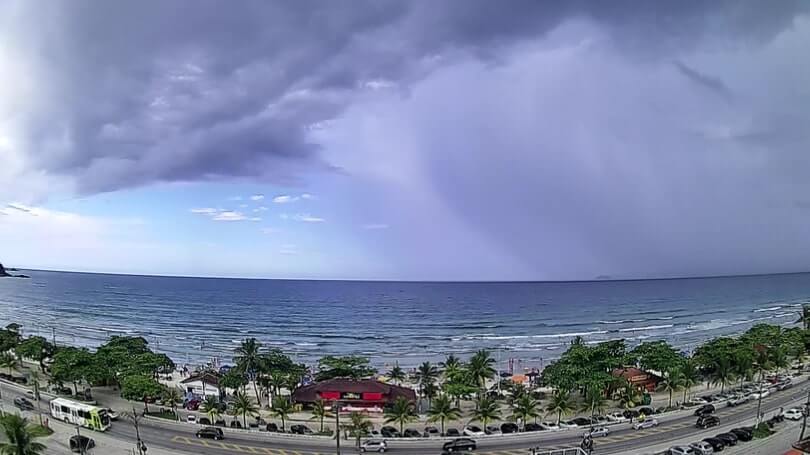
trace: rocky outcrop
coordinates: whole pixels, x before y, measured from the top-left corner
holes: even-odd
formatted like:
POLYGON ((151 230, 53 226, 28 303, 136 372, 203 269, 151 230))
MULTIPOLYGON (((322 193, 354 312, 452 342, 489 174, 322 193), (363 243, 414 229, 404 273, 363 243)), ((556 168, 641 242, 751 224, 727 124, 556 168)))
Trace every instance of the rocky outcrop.
POLYGON ((6 270, 0 262, 0 277, 6 277, 10 276, 6 270))
POLYGON ((16 269, 5 269, 3 265, 0 262, 0 277, 9 277, 26 278, 30 278, 29 276, 20 274, 18 275, 13 275, 8 273, 9 270, 15 270, 16 272, 16 269))

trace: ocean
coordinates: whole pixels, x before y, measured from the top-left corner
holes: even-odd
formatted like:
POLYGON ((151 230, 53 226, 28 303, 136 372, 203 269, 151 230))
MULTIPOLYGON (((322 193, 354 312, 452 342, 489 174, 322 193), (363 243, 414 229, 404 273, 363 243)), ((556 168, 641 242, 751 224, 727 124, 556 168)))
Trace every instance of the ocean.
POLYGON ((665 339, 687 353, 709 337, 739 333, 759 322, 792 325, 803 302, 810 302, 810 274, 798 274, 663 280, 545 283, 467 283, 262 280, 137 276, 39 271, 24 271, 31 279, 0 278, 0 323, 21 322, 25 335, 40 334, 59 343, 94 347, 113 335, 142 335, 157 350, 166 353, 178 363, 200 364, 215 358, 228 364, 234 349, 245 337, 255 337, 269 347, 279 347, 299 361, 312 365, 324 354, 355 354, 369 357, 374 365, 384 370, 398 361, 402 367, 412 367, 426 360, 439 361, 451 353, 464 357, 482 348, 490 349, 503 369, 511 358, 515 368, 541 367, 560 355, 573 337, 581 336, 589 343, 624 338, 630 346, 646 340, 665 339))

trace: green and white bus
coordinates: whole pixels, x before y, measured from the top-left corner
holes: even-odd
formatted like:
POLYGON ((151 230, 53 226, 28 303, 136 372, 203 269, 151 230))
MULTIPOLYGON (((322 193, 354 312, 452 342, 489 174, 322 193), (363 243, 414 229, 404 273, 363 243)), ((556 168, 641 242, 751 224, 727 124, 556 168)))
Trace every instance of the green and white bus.
POLYGON ((104 431, 110 428, 111 424, 111 420, 106 409, 99 407, 62 398, 55 398, 50 403, 50 413, 53 418, 68 423, 84 427, 98 431, 104 431))

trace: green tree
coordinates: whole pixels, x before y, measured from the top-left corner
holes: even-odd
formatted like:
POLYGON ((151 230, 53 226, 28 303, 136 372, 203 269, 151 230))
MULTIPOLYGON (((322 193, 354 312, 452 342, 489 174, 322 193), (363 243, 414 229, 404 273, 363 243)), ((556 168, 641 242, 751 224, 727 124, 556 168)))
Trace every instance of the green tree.
POLYGON ((468 365, 468 370, 474 382, 479 389, 479 393, 485 389, 487 380, 492 378, 496 373, 495 366, 495 361, 487 350, 478 350, 471 358, 468 365))
POLYGON ((525 430, 525 424, 530 418, 535 420, 540 416, 539 407, 540 403, 528 394, 523 394, 511 403, 511 417, 514 421, 520 419, 521 423, 521 430, 525 430))
POLYGON ((164 404, 168 403, 173 413, 177 416, 177 403, 182 399, 178 390, 174 387, 168 387, 164 389, 162 397, 164 404))
POLYGON ((658 390, 664 392, 668 393, 669 399, 668 407, 672 408, 673 393, 681 390, 683 386, 683 375, 680 369, 675 369, 668 372, 663 379, 658 385, 658 390))
POLYGON ((588 387, 586 391, 581 410, 584 412, 588 412, 591 417, 595 416, 598 412, 602 412, 606 407, 606 400, 601 389, 597 387, 588 387))
POLYGON ((243 427, 247 428, 246 418, 248 415, 253 416, 259 415, 258 407, 255 405, 244 391, 238 391, 234 393, 233 409, 234 416, 242 416, 243 420, 243 427))
POLYGON ((688 401, 688 394, 692 388, 700 383, 700 373, 696 366, 694 359, 690 359, 685 362, 681 371, 683 379, 684 402, 688 401))
POLYGON ((713 385, 721 385, 721 394, 724 390, 725 386, 734 381, 734 375, 732 369, 731 363, 728 357, 722 357, 717 359, 710 374, 710 380, 713 385))
POLYGON ((322 433, 324 432, 324 419, 333 416, 323 400, 319 400, 313 403, 312 414, 313 415, 312 419, 316 419, 319 420, 320 426, 319 432, 322 433))
POLYGON ((344 378, 359 379, 374 376, 375 370, 369 366, 369 362, 367 358, 358 356, 325 356, 319 360, 318 371, 315 377, 317 381, 336 378, 344 378))
POLYGON ((153 378, 149 376, 137 375, 133 375, 124 378, 121 382, 121 396, 125 399, 135 401, 140 401, 144 403, 145 410, 148 411, 148 399, 155 398, 163 395, 164 387, 153 378))
POLYGON ((403 369, 402 369, 397 362, 394 367, 393 367, 388 374, 389 379, 395 384, 399 385, 406 379, 406 375, 403 369))
POLYGON ((469 397, 477 393, 478 387, 473 382, 471 375, 465 372, 465 374, 461 374, 447 379, 447 380, 443 385, 443 389, 446 394, 452 397, 456 403, 456 407, 460 407, 460 402, 461 398, 469 397))
POLYGON ((442 369, 445 383, 453 380, 465 374, 465 369, 464 365, 460 359, 454 355, 451 354, 446 357, 445 361, 441 362, 440 365, 442 369))
POLYGON ((476 406, 471 415, 473 419, 481 422, 485 428, 490 421, 501 419, 501 415, 498 402, 490 397, 484 395, 476 400, 476 406))
POLYGON ((573 404, 569 393, 557 390, 552 396, 551 400, 546 407, 547 414, 557 414, 557 423, 561 422, 561 417, 573 411, 573 404))
POLYGON ((244 391, 245 388, 248 382, 246 377, 244 373, 235 368, 232 368, 223 375, 220 379, 219 384, 224 388, 230 389, 236 391, 240 390, 244 391))
POLYGON ((220 407, 220 403, 217 397, 212 395, 207 395, 204 400, 201 406, 201 410, 207 415, 213 424, 221 414, 220 407))
POLYGON ((404 425, 417 419, 414 409, 414 404, 402 397, 398 397, 392 406, 384 411, 385 423, 395 423, 400 425, 400 434, 404 432, 404 425))
POLYGON ((671 371, 681 366, 684 360, 682 355, 665 341, 654 341, 652 342, 645 342, 640 344, 629 353, 629 356, 639 364, 644 369, 662 372, 671 371))
POLYGON ((799 318, 795 323, 802 323, 802 326, 805 331, 810 330, 810 304, 805 304, 802 306, 802 310, 799 314, 799 318))
POLYGON ((44 444, 37 442, 36 438, 47 436, 48 432, 43 427, 31 424, 24 418, 17 414, 8 413, 0 417, 0 425, 5 436, 6 442, 0 444, 0 454, 7 455, 38 455, 43 454, 46 448, 44 444))
POLYGON ((246 374, 251 378, 257 402, 260 407, 262 403, 258 390, 258 385, 259 365, 261 361, 261 343, 254 338, 249 338, 242 341, 239 347, 235 348, 235 355, 234 359, 238 369, 246 374))
POLYGON ((89 350, 72 347, 64 347, 58 349, 54 355, 50 370, 52 378, 59 383, 68 383, 73 385, 74 389, 74 393, 78 394, 78 383, 85 381, 90 383, 89 378, 93 378, 94 372, 97 372, 97 359, 89 350))
POLYGON ((360 447, 361 438, 370 432, 373 427, 372 423, 365 414, 354 411, 349 414, 349 419, 347 424, 343 425, 343 429, 351 436, 355 437, 356 448, 360 447))
POLYGON ((752 377, 754 364, 753 351, 746 349, 737 349, 733 355, 732 372, 740 381, 740 386, 742 386, 745 380, 752 377))
POLYGON ((10 375, 12 374, 14 369, 18 366, 18 361, 16 357, 12 354, 7 352, 2 352, 4 353, 0 353, 0 367, 8 368, 9 374, 10 375))
POLYGON ((39 336, 32 336, 19 343, 14 350, 16 354, 19 358, 27 358, 35 360, 38 362, 41 371, 44 371, 44 360, 51 357, 54 353, 54 346, 43 337, 39 336))
POLYGON ((642 395, 638 388, 629 382, 625 381, 620 391, 619 398, 619 404, 623 409, 628 410, 641 404, 642 399, 642 395))
POLYGON ((455 421, 461 417, 461 410, 457 407, 453 405, 451 398, 447 395, 439 395, 433 402, 428 412, 428 422, 440 422, 441 426, 441 434, 444 435, 445 431, 445 421, 455 421))
POLYGON ((282 431, 285 431, 286 420, 289 416, 294 410, 293 404, 286 398, 279 396, 273 399, 272 414, 274 416, 281 419, 282 425, 282 431))
POLYGON ((5 329, 0 330, 0 352, 4 352, 14 350, 21 340, 21 336, 19 332, 20 324, 12 324, 7 325, 5 329))

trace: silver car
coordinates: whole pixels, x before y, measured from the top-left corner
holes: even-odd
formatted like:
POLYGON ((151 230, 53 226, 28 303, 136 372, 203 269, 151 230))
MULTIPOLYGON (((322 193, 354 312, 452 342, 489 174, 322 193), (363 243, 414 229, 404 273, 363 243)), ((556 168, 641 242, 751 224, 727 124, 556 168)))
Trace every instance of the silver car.
POLYGON ((361 452, 374 452, 383 453, 387 451, 387 442, 384 440, 366 440, 361 444, 360 449, 361 452))
POLYGON ((587 437, 589 436, 593 438, 600 437, 604 437, 609 435, 610 431, 607 427, 597 427, 599 428, 594 428, 590 430, 583 433, 583 437, 587 437))
POLYGON ((633 428, 637 430, 650 428, 655 427, 659 424, 658 423, 657 420, 653 418, 654 419, 647 419, 641 422, 634 424, 633 428))

